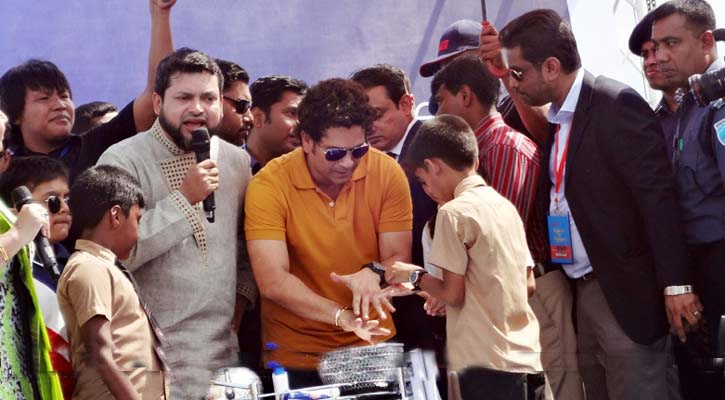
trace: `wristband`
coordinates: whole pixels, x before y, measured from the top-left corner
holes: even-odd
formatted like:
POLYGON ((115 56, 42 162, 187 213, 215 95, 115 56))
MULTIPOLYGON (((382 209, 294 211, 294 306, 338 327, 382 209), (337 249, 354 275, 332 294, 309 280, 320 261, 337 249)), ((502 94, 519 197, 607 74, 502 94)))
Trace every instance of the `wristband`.
POLYGON ((669 286, 664 289, 664 294, 667 296, 671 296, 694 293, 693 292, 693 286, 691 285, 683 285, 679 286, 669 286))
POLYGON ((361 269, 366 268, 368 268, 374 272, 379 276, 380 280, 380 285, 381 285, 386 282, 385 281, 385 269, 383 265, 377 262, 369 262, 371 263, 364 264, 361 268, 361 269))
POLYGON ((0 246, 0 256, 2 259, 2 264, 7 264, 10 260, 10 259, 4 247, 2 246, 0 246))

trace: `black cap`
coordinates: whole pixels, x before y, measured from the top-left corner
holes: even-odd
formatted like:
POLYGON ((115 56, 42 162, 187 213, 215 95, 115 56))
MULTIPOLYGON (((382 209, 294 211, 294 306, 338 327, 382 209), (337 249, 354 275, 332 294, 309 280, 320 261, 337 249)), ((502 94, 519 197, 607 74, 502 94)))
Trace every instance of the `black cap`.
POLYGON ((437 58, 421 65, 419 71, 421 76, 425 77, 429 77, 435 74, 440 68, 441 62, 457 55, 465 51, 478 49, 479 45, 479 38, 481 31, 481 23, 476 21, 463 19, 455 22, 446 28, 439 41, 438 54, 437 58))
POLYGON ((630 51, 636 55, 641 55, 641 51, 643 44, 650 40, 651 40, 653 19, 653 12, 650 12, 644 16, 635 27, 632 32, 628 43, 630 51))

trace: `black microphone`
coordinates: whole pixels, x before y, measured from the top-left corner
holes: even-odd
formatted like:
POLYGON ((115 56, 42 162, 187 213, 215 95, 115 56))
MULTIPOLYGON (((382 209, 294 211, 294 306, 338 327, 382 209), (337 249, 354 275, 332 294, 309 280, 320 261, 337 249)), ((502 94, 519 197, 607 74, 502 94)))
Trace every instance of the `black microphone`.
MULTIPOLYGON (((199 163, 210 158, 210 139, 209 134, 206 128, 199 128, 192 131, 191 143, 191 147, 195 154, 197 163, 199 163)), ((203 202, 203 208, 206 214, 207 219, 210 223, 214 223, 214 218, 215 203, 214 194, 212 191, 203 202)))
MULTIPOLYGON (((54 283, 57 283, 61 273, 53 250, 48 239, 39 232, 34 240, 37 250, 44 268, 51 277, 54 283)), ((34 202, 30 190, 25 186, 18 186, 11 193, 11 199, 15 208, 19 212, 25 204, 30 204, 34 202)))

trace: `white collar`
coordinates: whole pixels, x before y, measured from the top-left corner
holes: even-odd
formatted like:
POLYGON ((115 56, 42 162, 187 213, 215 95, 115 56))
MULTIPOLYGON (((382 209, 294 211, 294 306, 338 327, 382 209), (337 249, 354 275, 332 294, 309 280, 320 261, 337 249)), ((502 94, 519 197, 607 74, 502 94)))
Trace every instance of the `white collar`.
POLYGON ((552 104, 548 112, 547 117, 548 121, 555 124, 559 124, 565 120, 571 120, 576 108, 580 95, 583 83, 584 74, 585 74, 584 68, 580 68, 577 72, 576 77, 560 109, 558 109, 552 104))

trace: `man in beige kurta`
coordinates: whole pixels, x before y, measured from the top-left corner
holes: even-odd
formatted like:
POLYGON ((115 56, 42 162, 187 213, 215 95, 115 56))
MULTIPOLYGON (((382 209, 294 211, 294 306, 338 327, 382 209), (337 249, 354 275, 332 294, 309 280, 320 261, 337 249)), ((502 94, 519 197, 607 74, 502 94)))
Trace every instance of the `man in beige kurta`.
POLYGON ((256 287, 248 264, 241 226, 245 191, 251 176, 248 155, 241 149, 215 137, 211 138, 211 157, 219 170, 219 187, 214 193, 216 202, 215 221, 209 224, 200 204, 190 205, 179 189, 186 173, 196 162, 194 152, 186 152, 178 147, 157 121, 150 130, 112 146, 100 157, 99 164, 119 165, 139 180, 146 200, 146 206, 139 228, 139 240, 129 259, 124 261, 138 282, 142 296, 151 308, 169 342, 166 351, 171 372, 171 399, 197 399, 206 394, 213 370, 239 364, 237 337, 231 327, 236 295, 241 293, 252 305, 256 298, 256 287))

